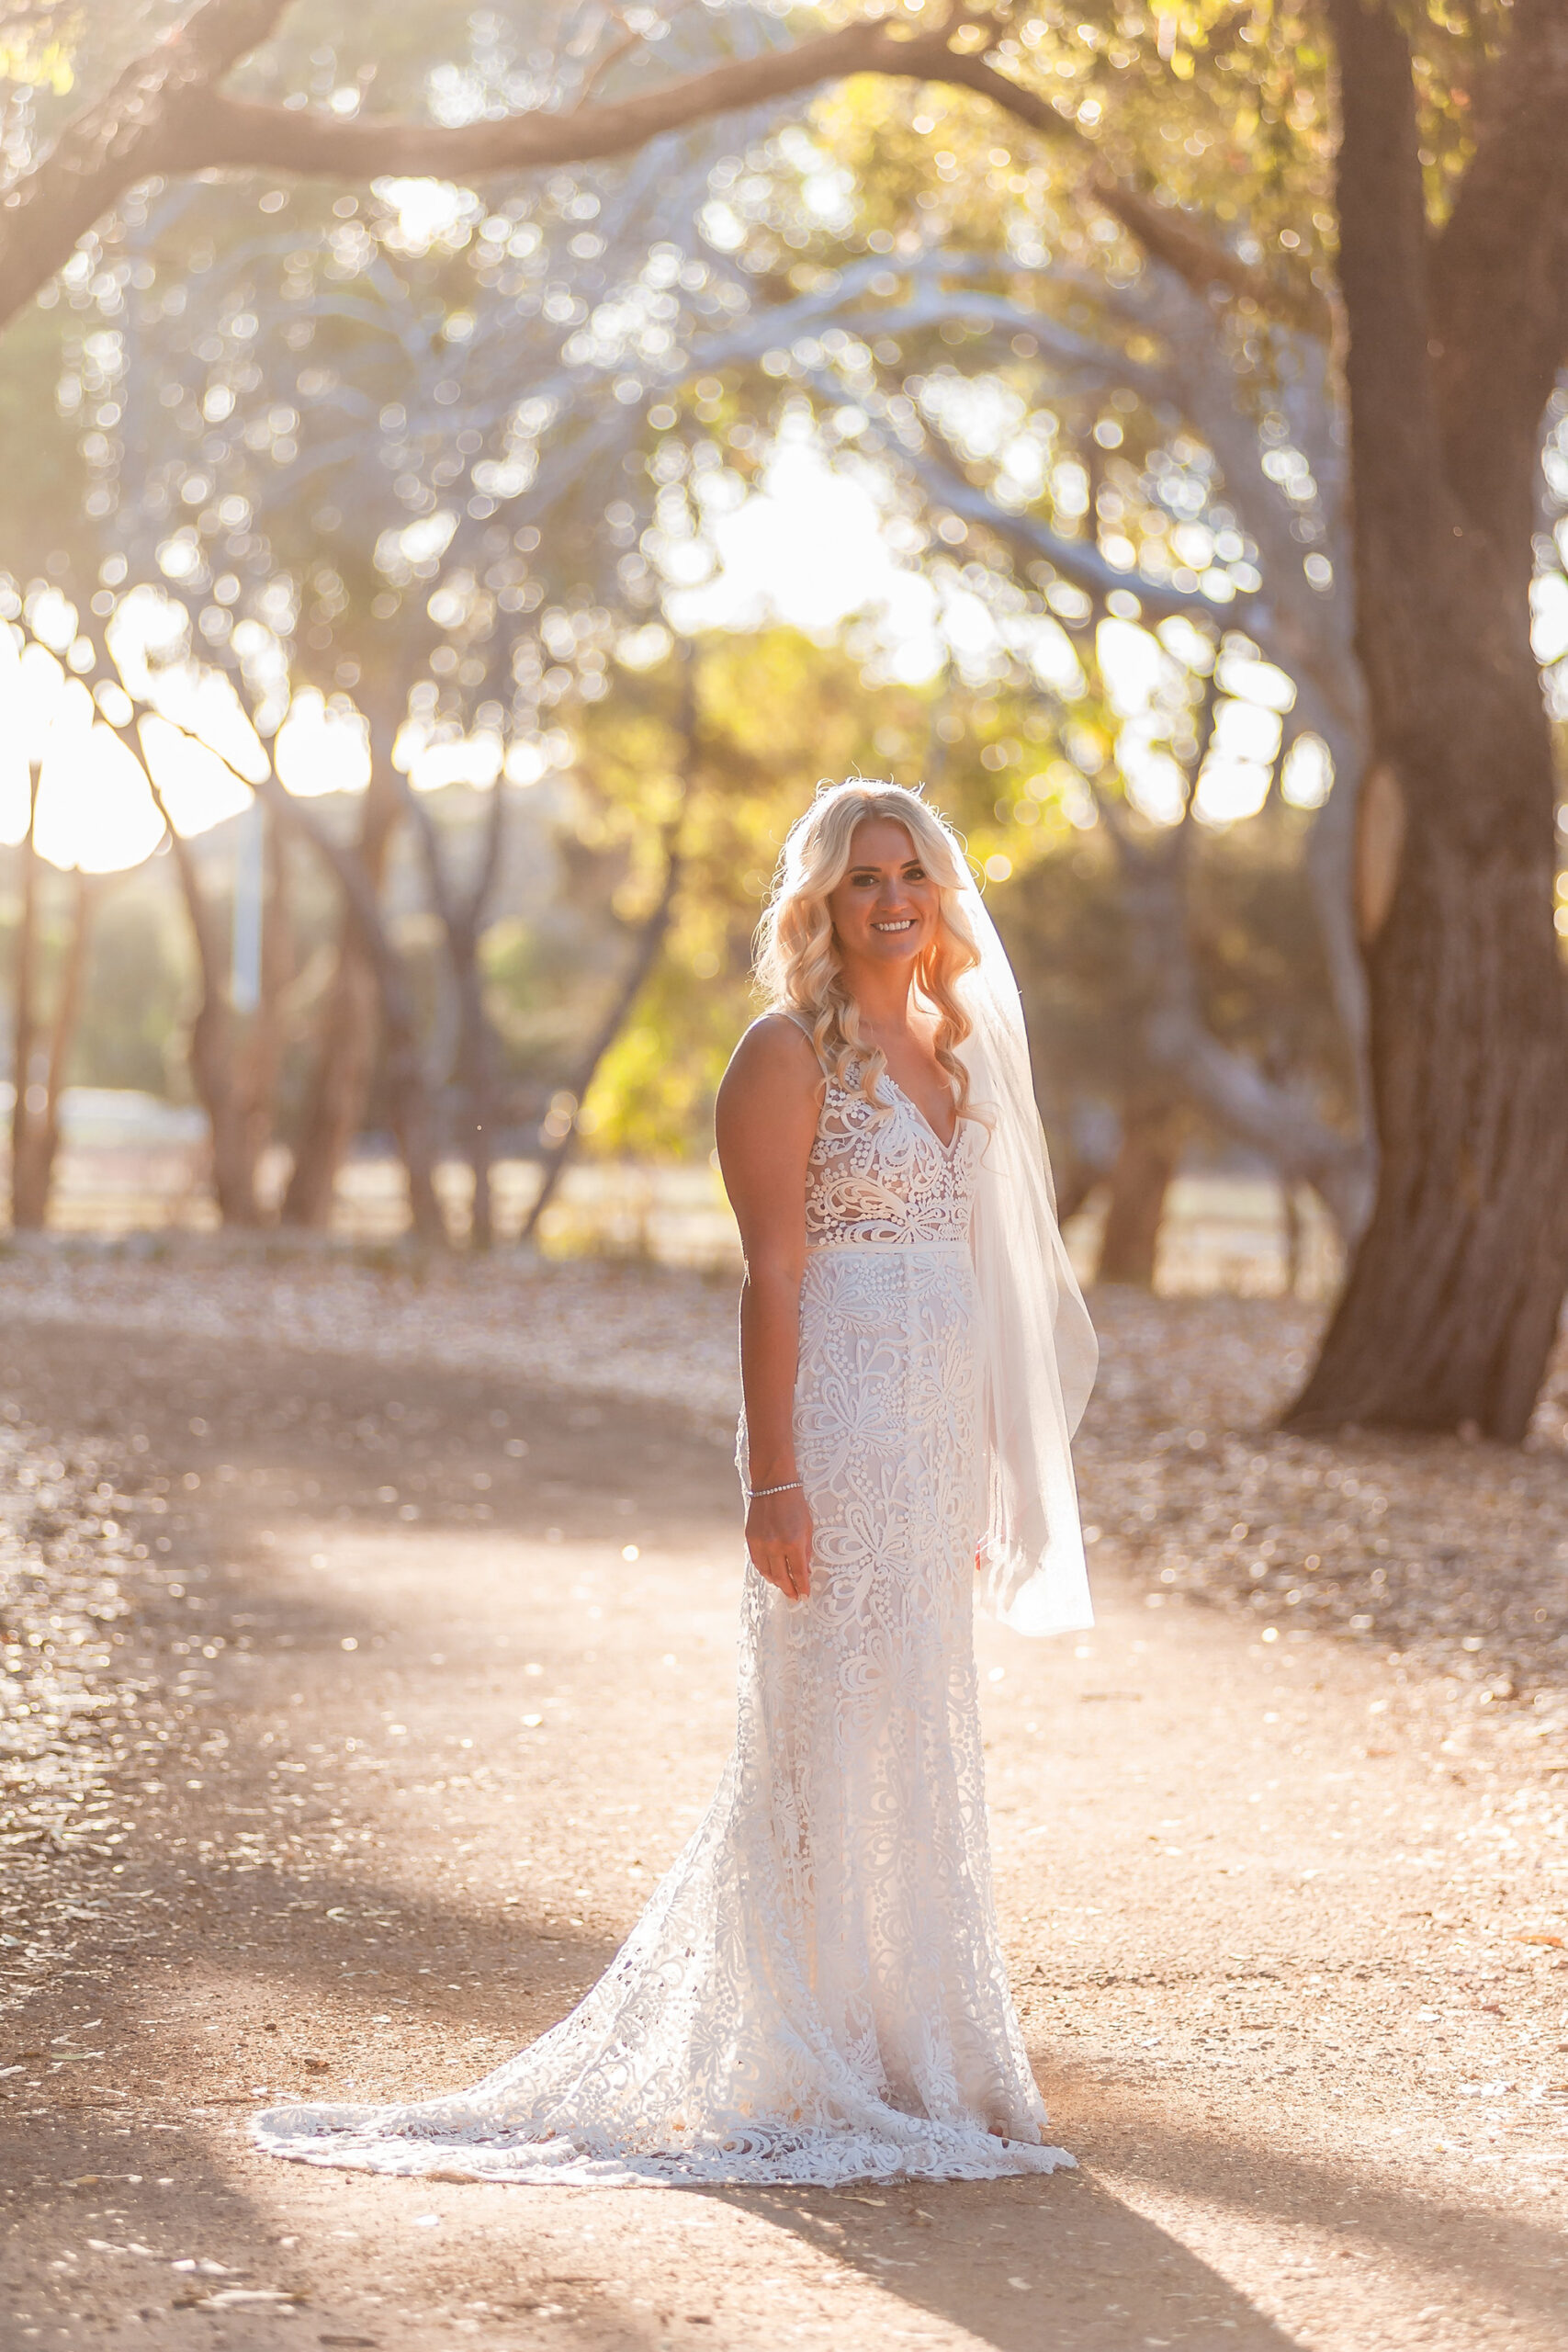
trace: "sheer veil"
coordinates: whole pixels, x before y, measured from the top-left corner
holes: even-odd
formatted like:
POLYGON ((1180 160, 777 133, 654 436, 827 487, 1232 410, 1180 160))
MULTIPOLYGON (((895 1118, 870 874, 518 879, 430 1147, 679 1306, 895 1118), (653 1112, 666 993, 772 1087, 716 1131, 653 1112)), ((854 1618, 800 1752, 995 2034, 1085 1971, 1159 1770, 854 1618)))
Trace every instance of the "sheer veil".
POLYGON ((984 1550, 987 1606, 1001 1623, 1028 1634, 1083 1629, 1093 1623, 1070 1444, 1093 1385, 1098 1359, 1097 1339, 1059 1231, 1045 1144, 1035 1100, 1021 1002, 1010 963, 977 888, 967 882, 959 903, 981 954, 978 967, 957 981, 957 992, 975 1026, 959 1051, 969 1073, 972 1106, 989 1124, 974 1211, 973 1245, 983 1339, 984 1423, 987 1461, 988 1523, 984 1550))

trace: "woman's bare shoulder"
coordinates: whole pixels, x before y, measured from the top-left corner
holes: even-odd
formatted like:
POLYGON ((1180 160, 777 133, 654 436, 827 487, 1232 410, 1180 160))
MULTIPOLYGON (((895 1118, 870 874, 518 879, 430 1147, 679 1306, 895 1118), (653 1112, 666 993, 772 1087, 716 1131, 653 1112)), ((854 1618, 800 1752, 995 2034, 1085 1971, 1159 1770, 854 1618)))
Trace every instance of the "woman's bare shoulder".
POLYGON ((774 1012, 761 1016, 743 1035, 733 1052, 724 1080, 724 1090, 731 1093, 818 1096, 823 1080, 813 1045, 799 1024, 787 1014, 774 1012))

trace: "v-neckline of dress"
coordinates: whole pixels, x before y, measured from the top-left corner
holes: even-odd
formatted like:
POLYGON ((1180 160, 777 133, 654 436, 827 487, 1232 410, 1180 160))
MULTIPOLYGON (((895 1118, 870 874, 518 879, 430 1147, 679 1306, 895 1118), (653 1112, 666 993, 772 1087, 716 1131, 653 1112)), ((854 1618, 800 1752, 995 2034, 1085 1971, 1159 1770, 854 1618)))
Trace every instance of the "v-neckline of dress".
POLYGON ((930 1119, 911 1095, 901 1085, 889 1070, 885 1069, 884 1074, 887 1082, 898 1094, 945 1158, 951 1156, 958 1140, 962 1121, 955 1109, 953 1134, 944 1142, 930 1119))

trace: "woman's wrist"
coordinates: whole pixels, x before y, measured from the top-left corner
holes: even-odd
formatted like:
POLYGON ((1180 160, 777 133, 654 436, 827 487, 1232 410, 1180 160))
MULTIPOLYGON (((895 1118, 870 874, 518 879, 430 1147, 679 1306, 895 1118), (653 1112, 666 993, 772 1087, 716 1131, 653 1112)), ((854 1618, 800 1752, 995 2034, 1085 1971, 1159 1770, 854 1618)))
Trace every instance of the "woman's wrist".
POLYGON ((753 1492, 765 1488, 791 1484, 798 1481, 799 1472, 793 1455, 773 1457, 761 1456, 749 1453, 746 1464, 746 1486, 753 1492))

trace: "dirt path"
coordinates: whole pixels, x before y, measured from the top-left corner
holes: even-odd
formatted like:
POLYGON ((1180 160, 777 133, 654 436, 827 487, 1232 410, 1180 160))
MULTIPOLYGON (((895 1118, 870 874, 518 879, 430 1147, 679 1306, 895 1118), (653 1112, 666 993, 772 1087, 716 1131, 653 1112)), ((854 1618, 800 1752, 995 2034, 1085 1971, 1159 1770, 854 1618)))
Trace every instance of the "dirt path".
POLYGON ((1522 1763, 1458 1753, 1448 1719, 1379 1656, 1314 1637, 1268 1642, 1243 1618, 1150 1598, 1126 1554, 1101 1567, 1102 1624, 1081 1641, 1032 1645, 983 1630, 995 1839, 1005 1937, 1053 2126, 1082 2167, 1044 2180, 841 2193, 604 2193, 387 2182, 261 2162, 246 2147, 242 2118, 265 2091, 400 2096, 473 2079, 560 2014, 602 1969, 710 1792, 729 1736, 736 1577, 732 1475, 718 1447, 680 1416, 498 1380, 164 1334, 133 1339, 62 1324, 26 1334, 27 1410, 39 1423, 144 1441, 142 1468, 169 1482, 138 1641, 176 1698, 121 1793, 124 1861, 104 1859, 73 1948, 4 2015, 0 2162, 12 2233, 0 2292, 0 2341, 121 2346, 355 2345, 413 2352, 472 2338, 500 2347, 750 2347, 762 2341, 1040 2352, 1560 2346, 1568 2305, 1561 2199, 1568 2156, 1568 1963, 1563 1915, 1562 1860, 1522 1763))

